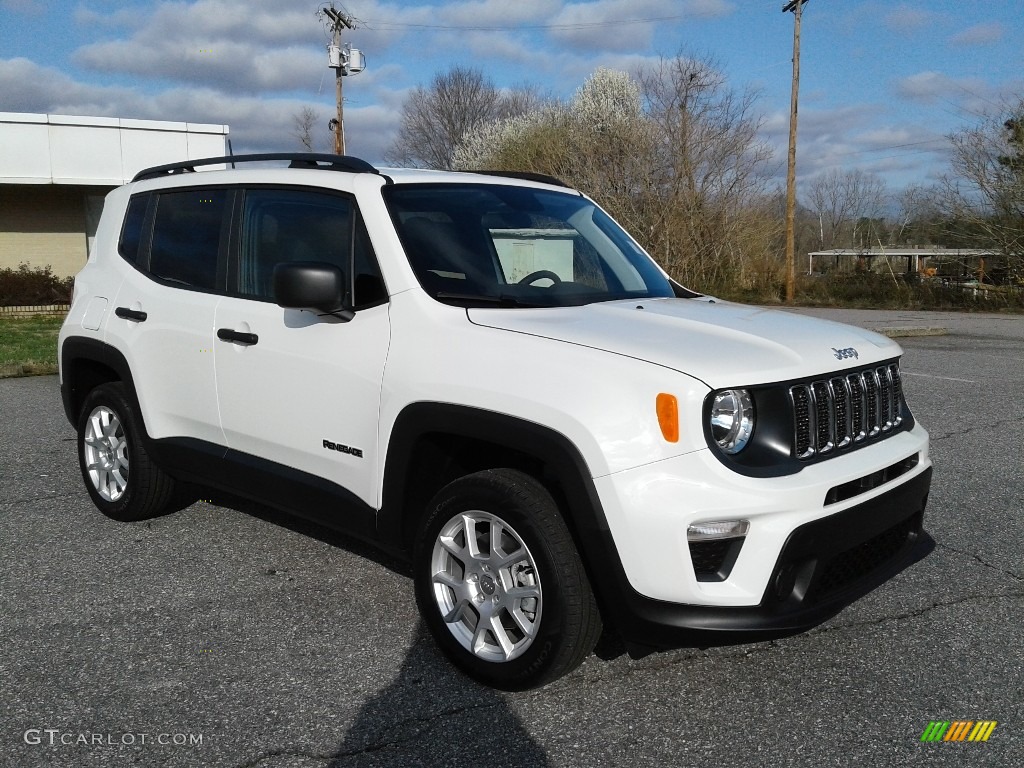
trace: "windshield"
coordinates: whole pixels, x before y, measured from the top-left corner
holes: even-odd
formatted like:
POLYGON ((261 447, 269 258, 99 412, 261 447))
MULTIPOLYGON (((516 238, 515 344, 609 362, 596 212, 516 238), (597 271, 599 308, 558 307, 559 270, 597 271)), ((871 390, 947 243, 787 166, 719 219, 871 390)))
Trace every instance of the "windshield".
POLYGON ((386 186, 382 191, 406 253, 422 287, 438 301, 467 306, 566 306, 621 299, 672 297, 671 283, 644 252, 607 215, 587 199, 576 194, 505 185, 467 184, 419 184, 386 186))

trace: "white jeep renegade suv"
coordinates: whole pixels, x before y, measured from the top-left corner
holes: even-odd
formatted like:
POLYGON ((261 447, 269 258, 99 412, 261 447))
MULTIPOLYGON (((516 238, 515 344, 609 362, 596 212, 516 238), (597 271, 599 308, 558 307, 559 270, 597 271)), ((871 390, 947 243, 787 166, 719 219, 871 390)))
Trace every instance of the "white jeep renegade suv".
POLYGON ((619 635, 631 651, 776 637, 818 624, 904 566, 927 544, 921 524, 931 476, 927 433, 913 418, 902 395, 898 344, 866 330, 709 299, 680 287, 591 199, 546 176, 378 170, 352 157, 252 154, 151 168, 108 195, 90 259, 76 279, 74 302, 59 339, 63 406, 77 433, 84 486, 102 513, 129 522, 167 512, 181 487, 217 487, 343 530, 411 559, 419 609, 438 644, 460 668, 487 684, 512 689, 541 685, 574 668, 593 648, 603 626, 619 635))

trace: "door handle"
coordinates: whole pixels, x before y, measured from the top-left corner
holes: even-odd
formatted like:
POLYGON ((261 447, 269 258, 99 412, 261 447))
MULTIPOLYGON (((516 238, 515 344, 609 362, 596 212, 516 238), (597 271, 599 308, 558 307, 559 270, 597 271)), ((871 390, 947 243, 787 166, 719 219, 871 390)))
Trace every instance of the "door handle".
POLYGON ((115 310, 115 315, 120 318, 139 322, 143 322, 147 319, 148 315, 146 312, 139 310, 135 310, 125 307, 117 307, 115 310))
POLYGON ((248 345, 253 345, 258 343, 258 334, 241 332, 230 329, 222 328, 217 330, 217 337, 222 340, 226 341, 235 342, 248 345))

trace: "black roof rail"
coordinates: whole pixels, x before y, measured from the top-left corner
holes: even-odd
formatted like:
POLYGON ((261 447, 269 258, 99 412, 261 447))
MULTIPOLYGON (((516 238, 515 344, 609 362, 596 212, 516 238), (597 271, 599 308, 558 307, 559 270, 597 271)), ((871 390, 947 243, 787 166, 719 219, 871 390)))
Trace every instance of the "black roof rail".
POLYGON ((197 167, 220 164, 229 164, 233 168, 240 163, 289 160, 289 168, 315 168, 351 172, 380 174, 376 168, 364 160, 354 157, 341 155, 309 153, 265 153, 198 159, 158 166, 141 170, 133 177, 132 182, 160 177, 160 176, 194 172, 197 167))
POLYGON ((572 188, 569 184, 555 177, 549 175, 522 171, 472 170, 469 173, 519 179, 543 183, 566 188, 572 188))

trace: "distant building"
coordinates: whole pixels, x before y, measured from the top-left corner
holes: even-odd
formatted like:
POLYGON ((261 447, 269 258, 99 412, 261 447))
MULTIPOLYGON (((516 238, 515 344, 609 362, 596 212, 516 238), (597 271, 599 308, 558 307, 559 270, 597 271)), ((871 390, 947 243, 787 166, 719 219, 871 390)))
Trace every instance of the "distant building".
POLYGON ((905 248, 891 247, 822 250, 808 253, 809 260, 808 275, 830 271, 888 271, 927 276, 943 275, 956 278, 973 276, 979 279, 988 275, 988 270, 999 273, 1001 256, 998 252, 987 249, 962 249, 927 246, 905 248))
POLYGON ((218 125, 112 118, 0 112, 0 267, 15 267, 24 262, 32 266, 50 265, 57 276, 77 274, 88 257, 106 193, 129 180, 141 169, 156 165, 228 154, 228 125, 218 125))

